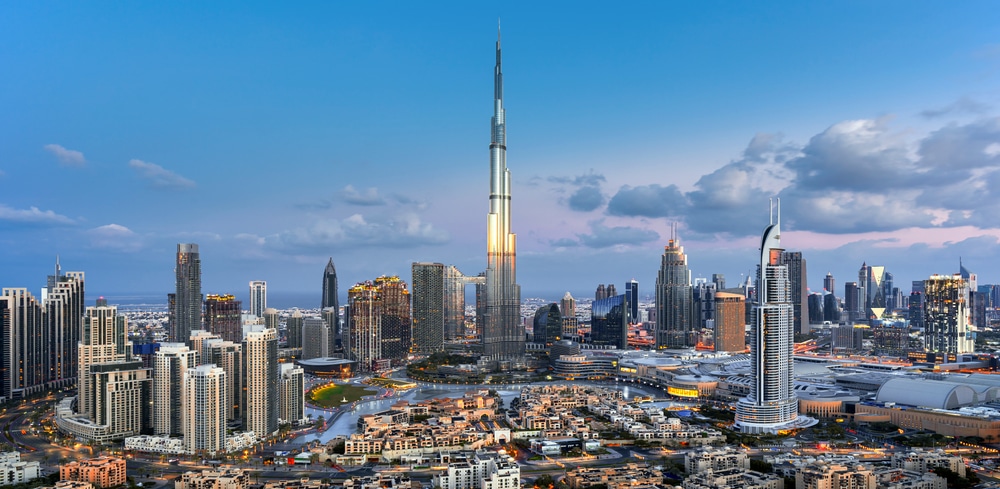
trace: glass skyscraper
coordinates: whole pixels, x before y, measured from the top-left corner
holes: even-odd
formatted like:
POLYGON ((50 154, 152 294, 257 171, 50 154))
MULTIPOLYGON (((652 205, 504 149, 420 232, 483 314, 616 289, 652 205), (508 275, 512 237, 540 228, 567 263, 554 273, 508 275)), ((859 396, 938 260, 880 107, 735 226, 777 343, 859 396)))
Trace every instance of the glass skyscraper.
POLYGON ((591 335, 591 343, 600 346, 614 347, 620 349, 627 349, 627 342, 628 324, 627 320, 628 312, 628 304, 625 295, 618 295, 595 301, 592 304, 591 335))

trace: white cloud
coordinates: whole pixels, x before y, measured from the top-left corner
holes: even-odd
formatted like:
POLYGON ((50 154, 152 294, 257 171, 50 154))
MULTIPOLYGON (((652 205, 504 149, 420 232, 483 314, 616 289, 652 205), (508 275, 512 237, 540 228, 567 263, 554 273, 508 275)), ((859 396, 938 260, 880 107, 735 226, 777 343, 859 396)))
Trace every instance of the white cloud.
POLYGON ((171 190, 182 190, 194 188, 196 186, 195 182, 164 168, 159 165, 132 158, 128 163, 129 167, 135 169, 139 177, 147 181, 150 187, 158 189, 171 190))
POLYGON ((347 185, 342 192, 342 197, 344 201, 350 204, 362 206, 379 206, 387 204, 385 199, 378 194, 377 188, 371 187, 362 192, 356 189, 351 185, 347 185))
POLYGON ((82 152, 68 149, 58 144, 48 144, 42 148, 55 156, 63 166, 82 167, 86 165, 86 161, 82 152))
POLYGON ((87 235, 90 240, 90 245, 95 248, 105 249, 122 252, 134 252, 139 251, 142 247, 142 241, 141 237, 127 227, 118 224, 112 223, 88 230, 87 235))
POLYGON ((27 209, 16 209, 0 203, 0 221, 4 221, 23 224, 48 225, 64 225, 75 224, 74 220, 68 217, 58 214, 51 210, 42 211, 36 207, 31 207, 27 209))
POLYGON ((264 238, 264 245, 270 248, 285 251, 308 253, 324 253, 331 249, 341 249, 359 247, 406 248, 424 245, 438 245, 446 243, 450 238, 448 233, 434 228, 432 224, 423 222, 414 214, 405 214, 387 219, 369 220, 358 213, 342 220, 332 219, 323 219, 313 222, 310 226, 286 231, 264 238))

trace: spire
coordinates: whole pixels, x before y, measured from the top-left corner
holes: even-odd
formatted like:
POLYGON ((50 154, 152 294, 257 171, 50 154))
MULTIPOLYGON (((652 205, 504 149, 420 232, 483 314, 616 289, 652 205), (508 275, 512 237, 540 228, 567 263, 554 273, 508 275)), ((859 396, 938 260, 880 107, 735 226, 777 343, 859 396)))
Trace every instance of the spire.
POLYGON ((503 96, 502 85, 501 39, 500 32, 500 20, 498 17, 498 35, 496 45, 496 54, 495 77, 495 100, 502 100, 503 96))
POLYGON ((326 266, 325 272, 328 273, 332 272, 335 273, 335 267, 331 257, 330 257, 327 265, 326 266))

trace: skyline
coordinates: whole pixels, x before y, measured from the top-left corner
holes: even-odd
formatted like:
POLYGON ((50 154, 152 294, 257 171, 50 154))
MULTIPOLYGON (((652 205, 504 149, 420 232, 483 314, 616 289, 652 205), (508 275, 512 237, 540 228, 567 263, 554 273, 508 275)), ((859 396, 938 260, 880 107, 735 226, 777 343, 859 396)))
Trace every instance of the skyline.
MULTIPOLYGON (((115 9, 56 3, 13 5, 0 30, 12 76, 0 81, 0 103, 10 108, 0 120, 0 243, 4 244, 2 287, 27 287, 36 295, 58 254, 66 270, 87 272, 89 296, 172 291, 174 251, 178 242, 201 245, 204 292, 246 294, 248 280, 267 280, 270 292, 320 293, 317 276, 331 255, 345 286, 389 273, 407 280, 411 262, 430 261, 456 265, 467 276, 484 270, 482 221, 488 154, 485 123, 496 13, 475 5, 429 11, 419 6, 313 5, 221 11, 215 6, 117 5, 115 9)), ((911 281, 956 272, 959 256, 983 283, 997 283, 998 225, 990 221, 1000 184, 1000 120, 997 114, 1000 51, 988 2, 948 6, 886 2, 878 5, 686 6, 635 4, 636 13, 513 4, 502 11, 508 80, 505 99, 515 130, 510 165, 515 189, 512 229, 521 239, 520 278, 525 297, 592 291, 597 284, 638 279, 641 297, 649 296, 670 225, 676 221, 694 278, 722 272, 731 286, 752 269, 767 198, 781 196, 785 209, 783 244, 806 258, 812 292, 831 271, 842 290, 863 262, 885 265, 905 292, 911 281)))

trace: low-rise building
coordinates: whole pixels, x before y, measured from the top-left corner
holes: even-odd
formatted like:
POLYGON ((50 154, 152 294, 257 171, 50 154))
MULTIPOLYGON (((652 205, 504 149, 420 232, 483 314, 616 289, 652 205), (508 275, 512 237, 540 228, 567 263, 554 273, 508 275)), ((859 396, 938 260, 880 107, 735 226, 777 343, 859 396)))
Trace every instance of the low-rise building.
POLYGON ((946 479, 931 472, 918 472, 895 468, 883 468, 875 471, 877 482, 877 487, 887 489, 947 489, 947 481, 946 479))
POLYGON ((249 475, 241 469, 235 468, 226 468, 224 469, 210 469, 199 472, 190 471, 183 474, 175 481, 175 489, 247 489, 249 485, 249 475))
POLYGON ((514 459, 502 451, 497 452, 480 450, 473 453, 453 454, 446 470, 432 478, 432 486, 444 489, 514 489, 520 487, 520 467, 514 459))
POLYGON ((876 477, 871 467, 863 464, 857 464, 852 466, 835 464, 818 463, 804 466, 799 469, 795 475, 796 489, 826 489, 830 488, 849 489, 876 489, 876 477))
POLYGON ((784 478, 774 474, 767 474, 740 468, 733 468, 717 471, 709 470, 688 476, 680 486, 684 489, 728 489, 732 488, 749 489, 784 489, 784 478))
POLYGON ((639 486, 647 486, 662 485, 663 479, 663 473, 659 470, 652 468, 645 464, 629 463, 621 466, 609 467, 580 467, 570 470, 566 473, 566 482, 573 489, 581 489, 597 485, 606 485, 608 489, 624 489, 639 486))
POLYGON ((103 456, 95 458, 75 461, 60 465, 60 480, 88 482, 99 488, 107 488, 125 484, 127 475, 125 459, 114 457, 103 456))
POLYGON ((703 448, 689 452, 685 456, 685 469, 688 474, 694 474, 710 470, 716 470, 714 471, 736 468, 750 469, 750 460, 747 451, 726 446, 721 448, 703 448))
POLYGON ((956 473, 961 477, 965 477, 966 473, 966 466, 964 460, 959 456, 946 454, 943 450, 926 451, 915 449, 906 453, 897 453, 893 454, 891 462, 892 467, 907 470, 918 472, 930 472, 939 467, 948 469, 956 473))
POLYGON ((30 462, 22 461, 19 452, 4 452, 0 454, 0 485, 16 484, 30 481, 40 477, 40 466, 39 462, 35 461, 30 462))

